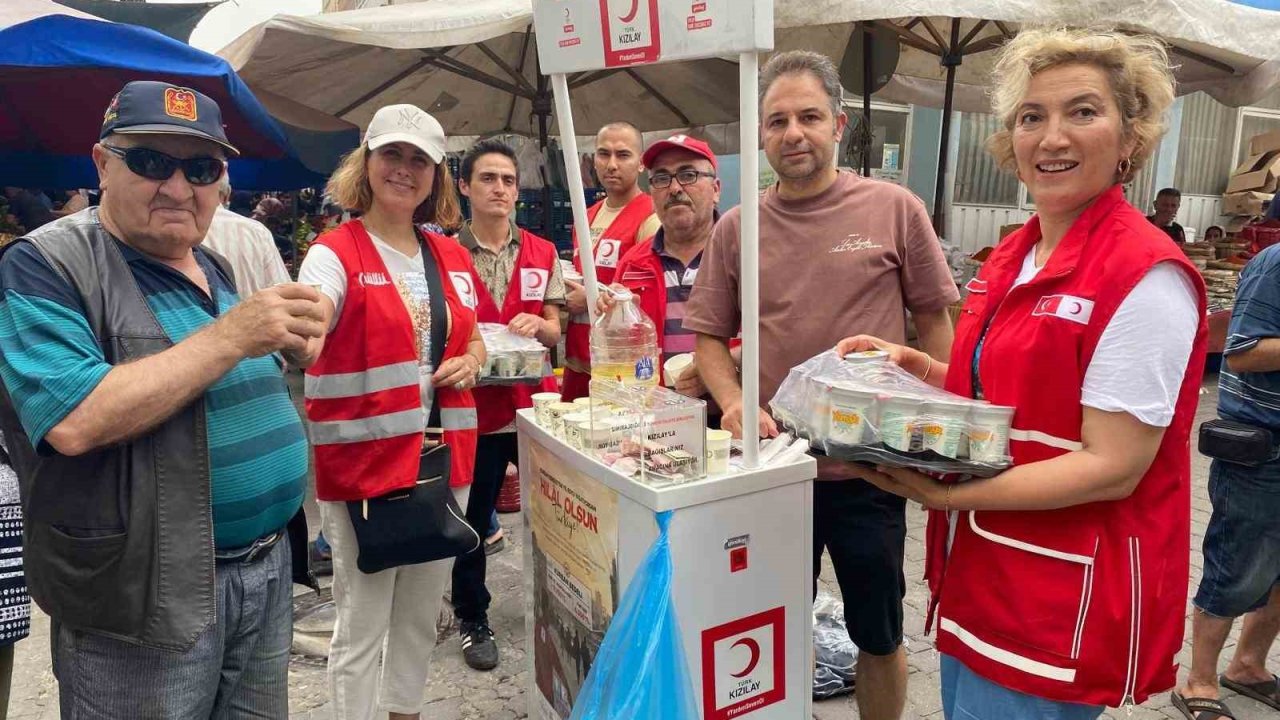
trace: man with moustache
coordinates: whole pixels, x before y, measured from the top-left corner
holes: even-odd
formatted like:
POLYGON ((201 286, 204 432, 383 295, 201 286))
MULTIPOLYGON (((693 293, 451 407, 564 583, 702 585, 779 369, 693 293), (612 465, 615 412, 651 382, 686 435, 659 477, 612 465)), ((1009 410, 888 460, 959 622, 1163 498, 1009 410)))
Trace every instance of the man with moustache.
MULTIPOLYGON (((674 355, 695 352, 696 333, 684 327, 685 309, 714 225, 719 216, 717 209, 721 185, 717 175, 717 158, 706 142, 681 134, 653 143, 644 153, 643 162, 649 173, 650 194, 661 225, 651 242, 638 243, 618 264, 615 287, 630 289, 638 298, 639 306, 655 323, 663 364, 674 355)), ((678 378, 663 378, 667 382, 674 381, 677 392, 692 397, 700 397, 707 392, 695 365, 690 365, 678 378)), ((599 301, 602 313, 613 303, 609 295, 601 293, 599 301)))
POLYGON ((217 103, 196 91, 158 82, 127 83, 109 105, 93 155, 103 193, 102 205, 62 218, 4 248, 0 263, 0 335, 4 335, 0 421, 22 483, 27 571, 32 596, 51 617, 52 656, 63 718, 174 719, 287 716, 288 664, 292 632, 292 590, 287 523, 299 508, 306 489, 309 452, 304 430, 280 372, 283 360, 315 350, 324 331, 317 290, 294 282, 269 288, 240 300, 227 261, 200 246, 219 203, 219 181, 235 148, 226 140, 217 103))
MULTIPOLYGON (((616 122, 603 126, 598 133, 594 161, 596 173, 606 192, 606 197, 587 210, 598 283, 605 285, 614 282, 619 261, 635 245, 653 237, 660 225, 650 196, 639 190, 638 181, 642 166, 641 153, 643 142, 639 129, 626 122, 616 122)), ((567 401, 588 395, 590 376, 589 326, 584 286, 568 280, 567 309, 570 315, 566 338, 566 363, 562 396, 567 401)), ((575 236, 575 267, 581 272, 581 262, 578 255, 582 247, 582 236, 575 236)))
MULTIPOLYGON (((832 158, 848 119, 841 110, 841 89, 837 72, 830 59, 810 51, 776 53, 760 74, 760 98, 763 146, 778 180, 760 199, 760 400, 771 399, 790 368, 834 346, 847 331, 890 334, 896 344, 906 342, 906 312, 911 312, 923 349, 936 359, 947 360, 953 333, 946 307, 959 296, 922 202, 897 185, 837 171, 832 158)), ((820 462, 814 497, 814 586, 824 548, 830 553, 846 607, 847 630, 859 648, 857 701, 862 720, 900 718, 905 701, 907 666, 902 644, 903 557, 905 537, 905 501, 858 478, 855 466, 820 462)), ((722 427, 742 437, 742 391, 728 341, 739 331, 740 212, 731 209, 715 227, 686 310, 685 328, 699 333, 696 343, 699 373, 724 411, 722 427)), ((762 409, 758 427, 744 432, 765 437, 778 434, 773 420, 762 409)))

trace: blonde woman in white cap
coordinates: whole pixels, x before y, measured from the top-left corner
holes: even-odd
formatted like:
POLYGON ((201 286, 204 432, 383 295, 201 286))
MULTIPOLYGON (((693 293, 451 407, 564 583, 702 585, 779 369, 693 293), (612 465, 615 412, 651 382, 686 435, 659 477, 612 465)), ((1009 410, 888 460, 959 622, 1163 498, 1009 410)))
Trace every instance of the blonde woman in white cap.
POLYGON ((476 414, 471 391, 486 355, 474 314, 476 296, 466 279, 473 271, 469 253, 452 239, 419 228, 457 207, 453 180, 443 160, 445 137, 439 122, 413 105, 382 107, 372 119, 361 147, 349 154, 330 181, 326 192, 346 209, 361 212, 361 216, 319 236, 302 264, 299 281, 320 287, 327 334, 320 349, 307 361, 306 408, 315 455, 316 490, 324 534, 332 547, 335 602, 339 611, 329 655, 329 676, 335 715, 341 720, 418 719, 431 656, 436 643, 436 619, 453 558, 364 572, 356 566, 361 555, 348 504, 415 486, 425 437, 448 445, 451 458, 449 483, 459 505, 465 508, 475 460, 476 414))

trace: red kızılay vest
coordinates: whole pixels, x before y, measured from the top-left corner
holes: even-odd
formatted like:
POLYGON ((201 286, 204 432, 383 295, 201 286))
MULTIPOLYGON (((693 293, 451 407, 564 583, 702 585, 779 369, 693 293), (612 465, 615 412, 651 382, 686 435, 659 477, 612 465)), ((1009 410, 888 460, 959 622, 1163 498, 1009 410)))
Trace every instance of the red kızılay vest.
MULTIPOLYGON (((420 395, 418 356, 409 314, 374 244, 360 221, 354 219, 316 239, 338 255, 347 274, 347 288, 339 321, 328 335, 318 361, 305 372, 305 393, 309 435, 314 448, 317 497, 323 501, 348 501, 375 497, 410 486, 416 481, 427 418, 420 395)), ((476 448, 476 410, 472 392, 446 387, 433 390, 439 406, 444 439, 451 449, 451 487, 466 486, 472 482, 476 448)), ((476 323, 475 313, 463 303, 452 283, 441 277, 452 322, 444 355, 445 360, 465 354, 476 323)), ((441 271, 451 277, 472 272, 469 252, 450 239, 425 232, 427 246, 441 271)))
POLYGON ((1128 293, 1157 262, 1175 262, 1197 288, 1201 320, 1171 423, 1151 466, 1129 498, 1045 511, 958 511, 949 556, 947 514, 930 512, 925 573, 937 607, 937 647, 985 678, 1009 688, 1056 701, 1115 706, 1138 703, 1176 683, 1175 655, 1182 646, 1189 566, 1190 438, 1207 346, 1203 279, 1169 238, 1126 202, 1118 185, 1099 197, 1077 220, 1033 281, 1011 290, 1025 257, 1040 238, 1038 216, 1003 241, 972 280, 956 331, 946 385, 949 391, 973 397, 972 358, 986 326, 978 369, 985 400, 1016 408, 1009 443, 1015 466, 1047 460, 1082 448, 1082 388, 1086 370, 1104 329, 1128 293))
MULTIPOLYGON (((600 239, 593 244, 597 281, 601 285, 613 284, 619 261, 640 240, 637 236, 645 222, 654 211, 652 198, 647 193, 641 193, 631 200, 628 204, 602 233, 600 239)), ((563 394, 566 401, 588 394, 590 359, 590 325, 584 315, 570 317, 565 338, 565 352, 567 361, 581 369, 566 366, 563 394)), ((588 209, 588 221, 592 224, 607 200, 601 200, 588 209)), ((574 266, 581 272, 581 263, 578 252, 582 245, 580 238, 575 234, 574 266)))
MULTIPOLYGON (((528 313, 541 317, 543 313, 545 293, 558 258, 554 244, 521 228, 519 250, 503 306, 500 310, 473 268, 472 279, 478 297, 477 318, 480 322, 507 324, 519 314, 528 313)), ((532 407, 532 396, 536 387, 523 385, 505 386, 479 386, 473 390, 478 412, 478 429, 481 434, 493 432, 504 427, 513 421, 517 409, 532 407)), ((551 383, 545 387, 553 388, 554 379, 551 383)))

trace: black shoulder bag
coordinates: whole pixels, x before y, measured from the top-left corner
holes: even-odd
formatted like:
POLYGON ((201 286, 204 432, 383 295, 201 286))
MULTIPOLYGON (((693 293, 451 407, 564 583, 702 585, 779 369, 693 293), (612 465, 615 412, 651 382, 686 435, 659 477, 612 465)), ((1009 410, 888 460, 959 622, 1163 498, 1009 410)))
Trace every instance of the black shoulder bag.
MULTIPOLYGON (((483 540, 467 522, 450 488, 451 448, 443 442, 438 402, 433 402, 428 418, 427 439, 421 455, 416 485, 374 498, 347 503, 358 546, 357 568, 369 574, 393 567, 423 563, 458 556, 479 549, 483 540)), ((431 335, 431 367, 439 369, 447 341, 447 307, 441 274, 429 247, 419 234, 426 281, 429 289, 432 322, 431 335)))

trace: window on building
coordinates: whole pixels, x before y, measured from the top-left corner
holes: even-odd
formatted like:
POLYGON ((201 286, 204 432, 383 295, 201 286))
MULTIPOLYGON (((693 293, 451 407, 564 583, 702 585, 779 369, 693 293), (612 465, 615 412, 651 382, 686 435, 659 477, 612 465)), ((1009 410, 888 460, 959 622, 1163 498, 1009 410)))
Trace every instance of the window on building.
MULTIPOLYGON (((906 185, 908 149, 910 138, 910 106, 873 102, 871 116, 872 134, 870 168, 872 177, 906 185)), ((861 156, 856 152, 851 152, 852 136, 859 127, 862 115, 862 106, 860 102, 845 105, 845 111, 851 120, 840 145, 838 165, 861 171, 861 156)))
POLYGON ((959 143, 957 155, 954 161, 954 183, 953 204, 1018 207, 1020 198, 1019 183, 1015 175, 1001 170, 985 148, 986 139, 1001 128, 999 122, 994 115, 983 113, 958 113, 959 122, 955 124, 959 143))
POLYGON ((1177 165, 1175 173, 1175 185, 1186 195, 1220 195, 1225 191, 1227 180, 1233 167, 1235 127, 1238 111, 1219 103, 1205 93, 1199 92, 1184 97, 1177 165))

